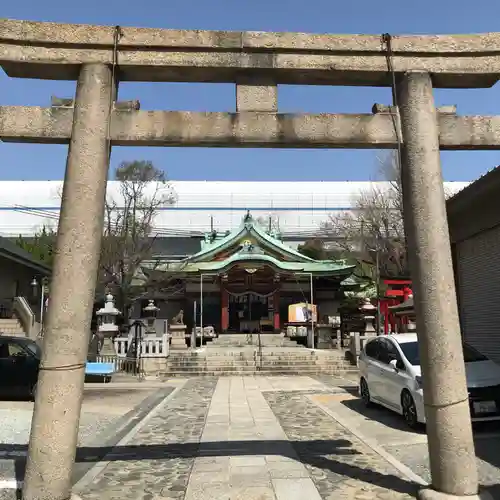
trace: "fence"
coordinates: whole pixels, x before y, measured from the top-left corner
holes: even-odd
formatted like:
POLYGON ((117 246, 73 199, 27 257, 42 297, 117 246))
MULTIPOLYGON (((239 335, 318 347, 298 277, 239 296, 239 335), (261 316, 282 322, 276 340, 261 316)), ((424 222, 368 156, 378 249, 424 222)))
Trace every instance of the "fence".
MULTIPOLYGON (((139 341, 138 352, 138 358, 144 358, 167 357, 169 354, 169 348, 170 346, 168 334, 164 334, 162 337, 144 338, 139 341)), ((114 340, 115 351, 118 358, 126 358, 129 352, 134 339, 133 335, 129 337, 116 337, 114 340)))
POLYGON ((138 358, 121 357, 110 355, 100 355, 96 357, 96 362, 108 363, 112 363, 114 366, 114 372, 121 372, 141 378, 145 375, 144 364, 144 359, 138 358))
POLYGON ((139 341, 137 356, 133 345, 134 337, 118 337, 113 340, 116 355, 99 355, 95 358, 97 362, 113 363, 115 372, 122 372, 142 378, 145 374, 145 361, 149 358, 166 358, 169 353, 169 335, 166 334, 159 338, 144 338, 139 341))

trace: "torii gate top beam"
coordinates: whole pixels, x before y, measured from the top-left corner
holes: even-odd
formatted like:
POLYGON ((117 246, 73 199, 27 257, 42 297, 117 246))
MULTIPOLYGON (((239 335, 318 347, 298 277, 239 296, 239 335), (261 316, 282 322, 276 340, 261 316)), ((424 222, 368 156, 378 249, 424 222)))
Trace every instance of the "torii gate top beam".
MULTIPOLYGON (((323 34, 174 30, 122 27, 117 48, 121 81, 239 82, 246 77, 265 78, 279 84, 391 86, 386 47, 379 35, 331 35, 323 34)), ((77 80, 79 66, 86 63, 113 63, 116 27, 35 22, 18 20, 0 20, 0 64, 10 77, 67 80, 77 80)), ((425 35, 395 36, 392 40, 392 67, 396 73, 416 70, 431 73, 434 87, 451 88, 470 88, 489 87, 495 84, 500 73, 500 33, 470 35, 425 35)))

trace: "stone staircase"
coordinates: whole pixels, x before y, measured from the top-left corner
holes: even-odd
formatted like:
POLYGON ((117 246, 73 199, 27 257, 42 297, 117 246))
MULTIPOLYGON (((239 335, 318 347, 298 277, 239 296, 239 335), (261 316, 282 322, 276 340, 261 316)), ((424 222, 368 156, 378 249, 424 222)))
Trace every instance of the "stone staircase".
POLYGON ((246 375, 250 376, 263 375, 306 375, 317 374, 340 375, 357 370, 345 358, 344 351, 324 350, 311 350, 304 347, 263 347, 259 349, 248 345, 240 348, 230 347, 213 347, 195 350, 177 351, 171 349, 167 362, 167 368, 158 375, 168 377, 216 376, 233 375, 246 375))
POLYGON ((21 323, 18 318, 0 318, 0 336, 4 335, 11 336, 26 337, 25 332, 21 323))
POLYGON ((297 342, 293 341, 288 338, 278 334, 270 334, 266 333, 256 334, 224 334, 215 339, 210 343, 207 344, 207 348, 242 348, 250 346, 258 347, 259 345, 262 347, 297 347, 297 342))

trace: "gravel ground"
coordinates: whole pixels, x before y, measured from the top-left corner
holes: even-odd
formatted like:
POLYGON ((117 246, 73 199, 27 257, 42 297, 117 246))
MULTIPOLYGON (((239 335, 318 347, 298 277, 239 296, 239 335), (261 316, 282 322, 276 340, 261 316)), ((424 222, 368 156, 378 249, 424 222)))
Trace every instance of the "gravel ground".
MULTIPOLYGON (((28 444, 29 438, 32 415, 32 408, 24 410, 18 409, 7 410, 5 409, 0 410, 0 448, 2 444, 28 444)), ((101 413, 86 412, 81 414, 80 424, 79 445, 87 445, 92 441, 102 432, 115 425, 121 417, 118 415, 105 415, 101 413)))
MULTIPOLYGON (((98 447, 104 451, 112 446, 155 406, 165 398, 174 388, 164 386, 160 388, 116 388, 108 386, 103 388, 97 387, 85 392, 84 402, 80 419, 80 425, 78 445, 82 447, 91 447, 95 456, 98 447)), ((29 438, 33 408, 33 403, 0 401, 0 484, 5 481, 22 480, 24 473, 26 451, 29 438)), ((95 463, 84 460, 76 463, 74 474, 74 481, 78 480, 95 463)), ((15 489, 4 489, 0 488, 0 500, 9 500, 17 498, 15 489)))

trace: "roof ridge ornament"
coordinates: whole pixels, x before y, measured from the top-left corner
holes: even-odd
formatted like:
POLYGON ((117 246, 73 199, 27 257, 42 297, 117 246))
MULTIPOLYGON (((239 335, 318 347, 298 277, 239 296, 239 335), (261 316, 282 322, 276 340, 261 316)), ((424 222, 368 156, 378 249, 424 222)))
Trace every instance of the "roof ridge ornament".
POLYGON ((244 219, 243 219, 245 223, 251 223, 253 222, 253 218, 250 212, 250 210, 247 210, 247 212, 244 217, 244 219))

